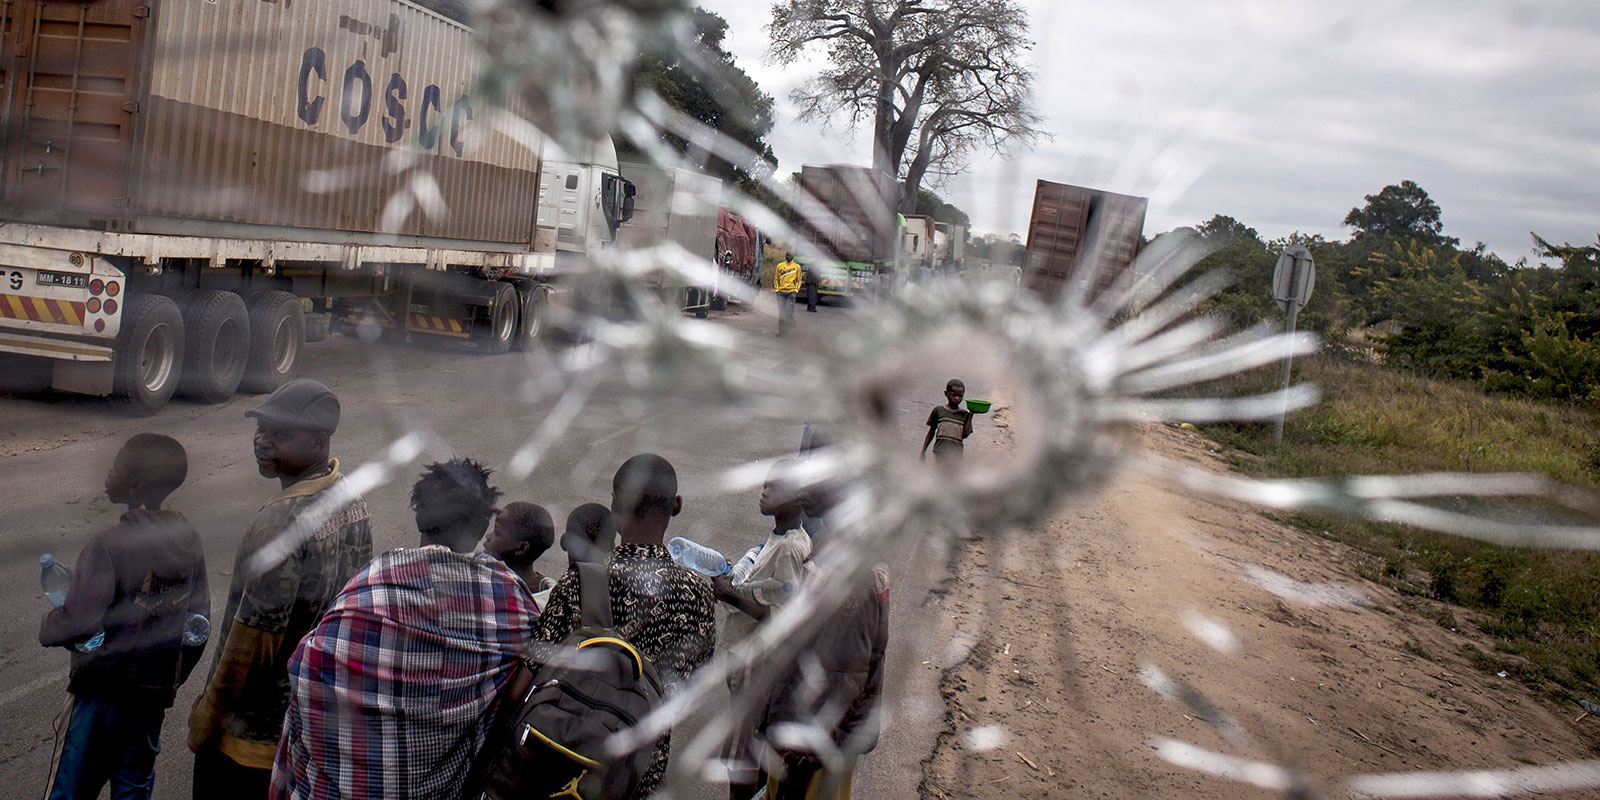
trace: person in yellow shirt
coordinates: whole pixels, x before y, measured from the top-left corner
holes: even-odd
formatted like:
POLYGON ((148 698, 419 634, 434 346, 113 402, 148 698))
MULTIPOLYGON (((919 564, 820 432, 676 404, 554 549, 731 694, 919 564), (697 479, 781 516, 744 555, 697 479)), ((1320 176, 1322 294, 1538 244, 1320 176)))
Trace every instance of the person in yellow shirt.
POLYGON ((778 336, 782 336, 793 321, 795 303, 802 284, 802 267, 795 262, 791 253, 786 252, 784 261, 776 266, 774 280, 774 288, 777 295, 779 310, 778 336))

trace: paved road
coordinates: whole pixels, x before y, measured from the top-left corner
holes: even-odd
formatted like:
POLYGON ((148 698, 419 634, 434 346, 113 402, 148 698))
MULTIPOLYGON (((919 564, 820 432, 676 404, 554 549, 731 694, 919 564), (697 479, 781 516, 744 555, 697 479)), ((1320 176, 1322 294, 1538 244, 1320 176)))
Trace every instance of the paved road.
MULTIPOLYGON (((215 407, 177 402, 152 419, 130 420, 109 413, 100 401, 54 393, 0 393, 0 470, 6 525, 0 532, 0 603, 13 611, 0 620, 0 742, 0 796, 32 796, 42 787, 49 758, 50 725, 64 698, 67 654, 36 646, 37 615, 46 606, 37 582, 37 555, 49 550, 70 563, 90 533, 114 520, 116 511, 101 494, 102 475, 124 437, 144 429, 174 435, 189 449, 190 480, 171 500, 203 532, 216 609, 222 608, 234 551, 248 518, 275 487, 257 475, 250 453, 251 424, 241 415, 259 399, 242 395, 215 407)), ((770 523, 757 513, 755 492, 721 492, 710 477, 741 463, 793 453, 798 443, 800 423, 722 405, 707 375, 689 370, 669 394, 641 398, 617 375, 604 384, 527 482, 499 477, 508 499, 546 504, 558 520, 583 501, 608 502, 610 474, 625 457, 647 449, 665 455, 679 469, 685 506, 670 530, 733 553, 762 537, 770 523)), ((423 461, 463 454, 502 469, 532 430, 550 414, 553 400, 531 404, 521 399, 531 363, 520 355, 473 356, 448 347, 368 345, 341 336, 308 347, 302 373, 327 383, 342 399, 345 414, 333 448, 346 469, 381 457, 390 442, 407 430, 426 430, 429 440, 423 461)), ((935 629, 927 589, 942 576, 943 560, 931 550, 897 559, 888 727, 881 748, 861 769, 857 797, 915 797, 923 759, 941 725, 943 707, 934 688, 944 643, 927 641, 935 629)), ((714 315, 713 323, 733 332, 751 379, 774 387, 786 384, 823 337, 839 330, 849 309, 825 306, 819 314, 799 313, 799 337, 775 339, 771 314, 752 311, 714 315)), ((164 727, 156 797, 187 798, 191 761, 184 747, 184 721, 201 679, 185 685, 164 727)), ((378 550, 416 543, 405 500, 415 463, 393 481, 368 494, 378 550)), ((938 399, 936 387, 899 398, 909 421, 908 440, 918 441, 917 410, 938 399)), ((538 565, 545 572, 559 571, 562 557, 554 548, 538 565)), ((724 797, 716 788, 703 787, 688 796, 724 797)))

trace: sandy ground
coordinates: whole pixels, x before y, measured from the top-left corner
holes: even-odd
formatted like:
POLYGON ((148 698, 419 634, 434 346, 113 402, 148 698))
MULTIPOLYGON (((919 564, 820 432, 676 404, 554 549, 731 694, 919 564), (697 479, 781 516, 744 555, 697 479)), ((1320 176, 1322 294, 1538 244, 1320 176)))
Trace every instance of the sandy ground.
MULTIPOLYGON (((966 658, 942 673, 947 728, 924 766, 922 796, 934 798, 1097 797, 1236 797, 1280 794, 1171 764, 1161 753, 1182 753, 1184 744, 1237 759, 1285 766, 1304 780, 1308 797, 1349 797, 1349 778, 1362 774, 1511 768, 1593 758, 1600 749, 1600 720, 1541 699, 1516 682, 1498 676, 1492 640, 1474 630, 1458 608, 1461 630, 1441 626, 1437 605, 1400 595, 1356 576, 1357 553, 1344 546, 1270 521, 1250 505, 1181 493, 1136 476, 1124 476, 1099 493, 1070 505, 1034 531, 973 535, 954 556, 945 601, 950 641, 972 646, 966 658)), ((1204 440, 1184 430, 1152 426, 1139 434, 1143 451, 1222 472, 1204 440)), ((1270 785, 1288 773, 1257 770, 1270 785)))

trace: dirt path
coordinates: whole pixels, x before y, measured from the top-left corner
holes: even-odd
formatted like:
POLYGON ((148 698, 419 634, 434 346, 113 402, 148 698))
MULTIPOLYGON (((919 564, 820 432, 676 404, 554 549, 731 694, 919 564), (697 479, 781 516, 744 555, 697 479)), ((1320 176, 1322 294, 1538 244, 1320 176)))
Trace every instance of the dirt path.
MULTIPOLYGON (((1039 529, 1010 535, 974 537, 956 557, 948 601, 951 638, 975 642, 968 659, 942 676, 948 728, 924 768, 924 798, 1271 796, 1275 794, 1172 765, 1154 747, 1162 738, 1231 756, 1301 769, 1315 796, 1345 797, 1344 779, 1358 774, 1517 767, 1595 757, 1600 721, 1540 700, 1519 684, 1497 676, 1492 642, 1482 634, 1446 628, 1421 604, 1356 576, 1357 554, 1341 545, 1269 521, 1251 506, 1182 494, 1127 475, 1101 493, 1069 506, 1039 529)), ((1141 434, 1147 451, 1220 470, 1200 438, 1180 430, 1152 427, 1141 434)))

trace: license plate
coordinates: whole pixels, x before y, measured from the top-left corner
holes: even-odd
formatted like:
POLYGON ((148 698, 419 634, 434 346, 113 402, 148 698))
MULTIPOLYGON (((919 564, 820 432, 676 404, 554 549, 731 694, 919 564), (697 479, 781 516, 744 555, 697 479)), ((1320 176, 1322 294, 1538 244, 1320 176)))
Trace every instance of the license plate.
POLYGON ((36 276, 36 283, 40 285, 75 288, 87 288, 89 279, 87 275, 46 271, 37 271, 36 276))

